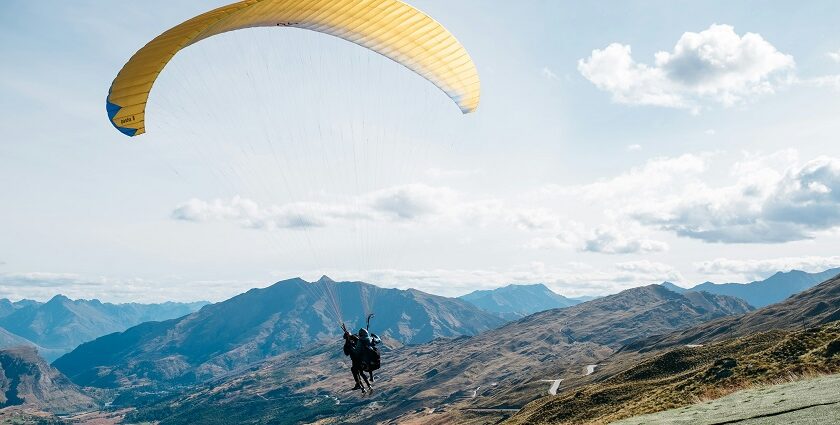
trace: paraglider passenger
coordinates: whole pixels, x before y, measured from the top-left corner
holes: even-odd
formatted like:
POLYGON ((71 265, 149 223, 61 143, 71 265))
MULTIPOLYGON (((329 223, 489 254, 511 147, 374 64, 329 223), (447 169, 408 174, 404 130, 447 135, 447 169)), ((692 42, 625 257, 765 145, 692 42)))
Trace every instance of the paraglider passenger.
POLYGON ((377 335, 369 333, 366 328, 362 328, 357 335, 351 334, 345 329, 344 336, 344 351, 345 355, 350 356, 352 362, 351 371, 355 384, 352 390, 361 389, 364 394, 365 389, 362 383, 363 380, 368 389, 372 389, 370 382, 374 381, 373 371, 380 367, 380 356, 379 351, 376 345, 381 343, 381 339, 377 335), (364 372, 368 372, 367 376, 364 372))
POLYGON ((356 347, 358 343, 358 336, 350 333, 345 328, 343 336, 344 340, 345 340, 343 350, 345 355, 351 357, 351 371, 355 384, 355 385, 351 390, 361 389, 363 393, 366 391, 362 384, 360 376, 365 377, 361 374, 359 358, 357 354, 356 347))
POLYGON ((369 333, 368 329, 364 328, 360 328, 358 335, 358 338, 356 344, 356 352, 359 353, 362 360, 365 366, 364 369, 368 372, 371 382, 375 381, 373 371, 379 368, 380 364, 380 356, 376 345, 381 343, 381 339, 375 334, 369 333))

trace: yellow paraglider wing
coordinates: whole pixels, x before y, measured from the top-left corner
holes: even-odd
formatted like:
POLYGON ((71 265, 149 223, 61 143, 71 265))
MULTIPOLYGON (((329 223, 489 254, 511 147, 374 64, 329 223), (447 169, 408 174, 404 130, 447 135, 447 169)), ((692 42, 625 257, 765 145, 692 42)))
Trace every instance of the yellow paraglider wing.
POLYGON ((226 32, 245 28, 274 26, 301 28, 332 35, 355 43, 385 56, 401 64, 435 84, 459 106, 463 113, 473 112, 478 106, 480 94, 480 81, 474 64, 465 49, 442 25, 418 10, 398 0, 244 0, 197 16, 172 28, 155 38, 131 57, 114 80, 109 91, 106 107, 108 115, 115 127, 126 135, 135 136, 145 132, 145 109, 150 90, 161 71, 178 51, 201 40, 226 32))

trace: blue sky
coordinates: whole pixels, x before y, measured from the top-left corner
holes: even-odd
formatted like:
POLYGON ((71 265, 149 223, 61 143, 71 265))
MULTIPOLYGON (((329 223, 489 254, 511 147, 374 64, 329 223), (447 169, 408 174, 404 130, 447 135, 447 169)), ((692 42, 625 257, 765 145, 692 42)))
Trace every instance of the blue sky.
POLYGON ((354 45, 327 36, 290 29, 255 29, 217 37, 183 50, 163 72, 150 97, 148 134, 130 140, 113 129, 104 114, 104 98, 111 80, 133 52, 162 31, 221 2, 150 2, 125 10, 94 1, 62 2, 6 1, 0 9, 0 163, 0 296, 45 298, 57 293, 119 301, 219 299, 286 277, 361 279, 385 286, 410 287, 450 296, 515 282, 543 282, 565 295, 601 294, 652 282, 746 281, 796 267, 815 271, 839 265, 840 189, 840 38, 836 31, 840 8, 835 2, 784 3, 748 2, 619 2, 596 4, 565 2, 412 2, 454 32, 473 57, 482 79, 482 102, 476 114, 464 116, 428 82, 391 62, 354 45))

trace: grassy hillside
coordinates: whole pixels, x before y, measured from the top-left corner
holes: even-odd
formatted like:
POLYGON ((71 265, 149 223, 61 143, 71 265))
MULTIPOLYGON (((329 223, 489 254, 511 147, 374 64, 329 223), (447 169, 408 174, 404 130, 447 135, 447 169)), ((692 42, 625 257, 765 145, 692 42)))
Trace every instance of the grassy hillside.
POLYGON ((829 418, 840 418, 840 375, 830 375, 743 390, 721 398, 685 407, 647 415, 643 415, 615 422, 614 425, 664 425, 668 424, 705 425, 728 423, 736 423, 744 425, 764 425, 815 424, 824 423, 829 418))
POLYGON ((840 322, 797 331, 775 330, 707 345, 675 348, 648 358, 622 372, 611 375, 591 384, 571 389, 555 397, 545 397, 530 404, 506 422, 510 424, 570 424, 605 423, 642 414, 690 405, 700 400, 719 397, 745 387, 773 382, 781 377, 801 376, 840 372, 840 322))

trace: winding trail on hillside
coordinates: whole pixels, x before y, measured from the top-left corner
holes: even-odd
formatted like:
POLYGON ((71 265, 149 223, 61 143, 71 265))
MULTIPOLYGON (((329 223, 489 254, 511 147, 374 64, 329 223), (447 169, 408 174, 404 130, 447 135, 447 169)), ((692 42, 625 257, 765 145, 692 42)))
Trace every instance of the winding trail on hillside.
POLYGON ((544 379, 539 382, 550 382, 552 383, 548 391, 550 395, 556 395, 560 384, 563 380, 561 377, 561 379, 551 380, 544 379))
POLYGON ((469 408, 463 410, 473 412, 480 413, 516 413, 521 409, 515 408, 469 408))

